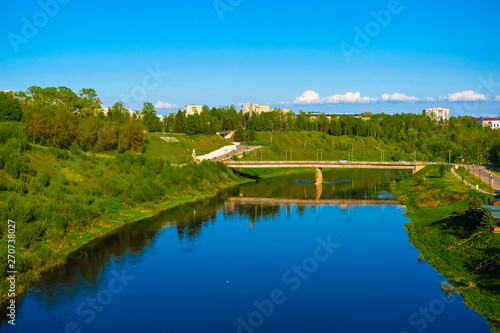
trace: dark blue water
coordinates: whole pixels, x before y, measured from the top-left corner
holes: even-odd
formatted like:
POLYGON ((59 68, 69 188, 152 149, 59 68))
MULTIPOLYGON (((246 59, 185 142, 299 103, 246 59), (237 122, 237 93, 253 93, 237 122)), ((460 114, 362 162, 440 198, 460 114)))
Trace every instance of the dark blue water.
POLYGON ((1 330, 7 332, 398 332, 489 332, 489 327, 481 316, 466 307, 459 295, 450 299, 442 293, 440 282, 447 280, 429 265, 418 261, 418 252, 410 242, 403 226, 409 220, 403 216, 404 208, 396 205, 286 205, 264 203, 238 204, 225 201, 230 194, 168 212, 163 215, 126 228, 106 241, 88 250, 82 258, 69 264, 41 283, 23 299, 15 327, 3 323, 1 330))

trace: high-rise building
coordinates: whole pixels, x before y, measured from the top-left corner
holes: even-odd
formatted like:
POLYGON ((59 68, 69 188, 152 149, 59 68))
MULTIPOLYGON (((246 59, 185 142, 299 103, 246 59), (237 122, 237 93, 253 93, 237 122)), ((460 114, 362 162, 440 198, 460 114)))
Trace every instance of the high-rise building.
POLYGON ((186 115, 192 115, 196 112, 198 112, 200 114, 202 111, 202 106, 200 105, 186 105, 186 115))
POLYGON ((434 108, 429 108, 425 110, 426 114, 432 118, 436 120, 449 120, 449 109, 436 107, 434 108))

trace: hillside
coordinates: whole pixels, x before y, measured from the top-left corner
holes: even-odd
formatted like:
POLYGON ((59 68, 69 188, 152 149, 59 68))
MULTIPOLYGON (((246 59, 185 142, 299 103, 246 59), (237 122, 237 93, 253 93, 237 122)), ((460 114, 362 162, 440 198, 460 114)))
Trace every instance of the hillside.
MULTIPOLYGON (((384 161, 399 160, 413 161, 414 154, 407 154, 396 146, 388 144, 381 140, 379 141, 369 137, 341 136, 333 136, 322 133, 305 131, 287 131, 285 132, 256 132, 256 140, 247 142, 246 144, 264 146, 262 153, 258 151, 255 153, 246 155, 242 160, 261 160, 281 160, 290 159, 290 154, 293 160, 314 160, 318 159, 331 160, 348 159, 351 149, 353 149, 353 161, 381 161, 381 151, 384 151, 384 161)), ((417 159, 422 159, 421 155, 417 153, 417 159)))
POLYGON ((151 133, 146 136, 144 147, 144 155, 164 159, 170 163, 183 164, 192 161, 191 155, 194 149, 199 156, 227 145, 231 145, 231 141, 225 139, 218 135, 194 135, 190 136, 186 135, 155 133, 151 133), (180 142, 167 142, 160 138, 167 137, 178 139, 180 142))

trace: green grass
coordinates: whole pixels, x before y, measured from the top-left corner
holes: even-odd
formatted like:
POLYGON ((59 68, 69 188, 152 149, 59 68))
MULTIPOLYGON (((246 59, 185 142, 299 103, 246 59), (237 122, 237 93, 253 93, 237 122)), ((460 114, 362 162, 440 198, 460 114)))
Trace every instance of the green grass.
POLYGON ((406 225, 410 239, 417 247, 426 260, 442 274, 449 277, 449 281, 464 298, 466 304, 485 316, 496 332, 500 332, 500 272, 500 265, 494 263, 484 270, 475 270, 479 263, 500 252, 500 235, 496 234, 485 233, 469 238, 478 231, 478 222, 469 219, 467 211, 469 200, 476 195, 485 202, 488 196, 473 190, 463 184, 456 177, 452 175, 448 167, 440 172, 440 166, 435 165, 427 167, 423 170, 396 184, 393 188, 398 200, 407 206, 407 215, 412 221, 406 225))
POLYGON ((343 136, 338 137, 327 135, 323 133, 300 131, 288 131, 284 132, 256 132, 256 140, 247 142, 246 144, 263 146, 262 152, 260 151, 250 153, 243 157, 242 160, 290 160, 290 156, 295 161, 299 160, 304 161, 306 160, 313 161, 317 160, 330 161, 342 159, 347 159, 352 148, 354 149, 353 158, 354 161, 381 161, 381 152, 383 149, 385 156, 384 161, 391 161, 391 159, 413 161, 413 154, 407 154, 396 146, 392 146, 372 138, 343 136))

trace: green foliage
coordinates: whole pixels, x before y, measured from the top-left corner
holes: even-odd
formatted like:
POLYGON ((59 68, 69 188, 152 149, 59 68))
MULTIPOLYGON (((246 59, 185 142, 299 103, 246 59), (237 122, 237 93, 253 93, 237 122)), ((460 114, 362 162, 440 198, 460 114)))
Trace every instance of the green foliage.
POLYGON ((486 232, 491 232, 491 231, 493 227, 494 221, 492 216, 492 212, 489 210, 487 210, 482 213, 481 222, 482 231, 483 230, 486 232))
POLYGON ((158 117, 155 109, 152 103, 148 102, 145 102, 141 113, 144 122, 148 131, 153 132, 160 132, 162 127, 160 118, 158 117))
POLYGON ((23 154, 16 153, 10 155, 5 163, 4 168, 5 172, 9 175, 14 178, 19 178, 22 173, 26 173, 30 170, 29 165, 29 158, 23 154))
POLYGON ((20 103, 13 95, 12 93, 0 91, 0 122, 4 122, 19 121, 22 119, 22 111, 20 103))
POLYGON ((239 124, 237 129, 234 134, 233 139, 233 140, 238 142, 245 141, 245 132, 242 125, 240 124, 239 124))

